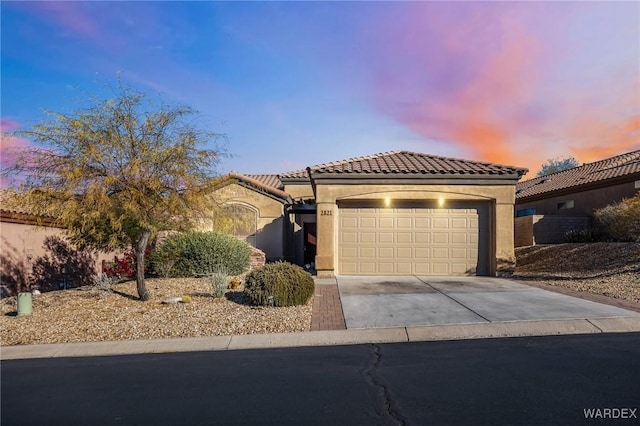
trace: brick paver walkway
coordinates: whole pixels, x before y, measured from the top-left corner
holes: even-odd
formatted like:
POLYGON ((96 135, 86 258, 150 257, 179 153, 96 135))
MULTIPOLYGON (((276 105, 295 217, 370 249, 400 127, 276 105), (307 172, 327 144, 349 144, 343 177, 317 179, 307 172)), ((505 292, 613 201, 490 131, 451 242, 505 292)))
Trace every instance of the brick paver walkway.
POLYGON ((335 281, 330 284, 320 283, 316 282, 315 288, 311 326, 311 331, 322 330, 341 330, 346 329, 344 318, 337 285, 335 281))

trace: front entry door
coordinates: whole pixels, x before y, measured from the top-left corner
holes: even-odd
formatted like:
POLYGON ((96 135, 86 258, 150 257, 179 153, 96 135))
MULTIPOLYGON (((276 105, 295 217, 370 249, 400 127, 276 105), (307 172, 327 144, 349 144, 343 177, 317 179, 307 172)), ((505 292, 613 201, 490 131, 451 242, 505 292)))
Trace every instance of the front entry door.
POLYGON ((304 243, 304 264, 309 264, 315 262, 316 250, 316 223, 308 223, 303 223, 304 243))

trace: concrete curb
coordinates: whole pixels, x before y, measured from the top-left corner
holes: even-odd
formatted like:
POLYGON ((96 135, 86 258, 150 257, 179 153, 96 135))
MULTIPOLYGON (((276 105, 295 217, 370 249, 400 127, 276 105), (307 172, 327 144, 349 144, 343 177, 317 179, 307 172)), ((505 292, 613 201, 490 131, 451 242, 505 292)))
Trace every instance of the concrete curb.
POLYGON ((358 329, 288 333, 201 337, 197 338, 165 339, 80 343, 10 346, 2 346, 0 353, 0 360, 128 355, 141 354, 256 349, 385 343, 491 338, 602 333, 640 332, 640 317, 616 317, 608 318, 502 322, 401 327, 369 329, 358 329))

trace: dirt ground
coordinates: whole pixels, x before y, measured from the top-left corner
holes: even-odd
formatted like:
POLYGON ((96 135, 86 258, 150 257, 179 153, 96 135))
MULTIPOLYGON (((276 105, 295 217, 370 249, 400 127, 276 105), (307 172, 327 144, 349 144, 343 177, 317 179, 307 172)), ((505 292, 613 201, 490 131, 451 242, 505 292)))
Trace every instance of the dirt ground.
POLYGON ((224 298, 214 298, 208 293, 209 287, 206 279, 184 278, 180 279, 147 279, 147 287, 151 293, 152 299, 143 303, 137 299, 136 285, 133 281, 112 285, 112 291, 101 290, 92 286, 50 292, 32 296, 32 315, 16 316, 17 306, 16 297, 9 297, 1 300, 0 334, 2 345, 11 345, 80 342, 165 338, 196 337, 220 335, 310 331, 313 297, 306 305, 294 307, 257 307, 248 305, 241 290, 228 290, 224 298), (190 303, 163 304, 162 300, 187 295, 192 299, 190 303))
POLYGON ((516 267, 513 278, 540 283, 551 286, 559 287, 601 295, 631 302, 640 303, 640 243, 596 243, 576 244, 541 245, 516 248, 516 267))

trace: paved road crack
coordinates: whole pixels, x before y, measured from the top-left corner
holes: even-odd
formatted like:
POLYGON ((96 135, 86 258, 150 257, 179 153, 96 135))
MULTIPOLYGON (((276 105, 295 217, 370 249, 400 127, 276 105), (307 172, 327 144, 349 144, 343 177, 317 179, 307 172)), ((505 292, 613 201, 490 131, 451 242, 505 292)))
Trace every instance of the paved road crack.
POLYGON ((381 383, 377 373, 382 356, 380 346, 375 344, 370 344, 371 356, 368 367, 364 372, 365 378, 370 390, 370 393, 374 399, 373 405, 376 413, 380 416, 385 424, 402 426, 406 424, 404 420, 400 414, 392 401, 387 387, 381 383))

